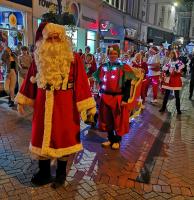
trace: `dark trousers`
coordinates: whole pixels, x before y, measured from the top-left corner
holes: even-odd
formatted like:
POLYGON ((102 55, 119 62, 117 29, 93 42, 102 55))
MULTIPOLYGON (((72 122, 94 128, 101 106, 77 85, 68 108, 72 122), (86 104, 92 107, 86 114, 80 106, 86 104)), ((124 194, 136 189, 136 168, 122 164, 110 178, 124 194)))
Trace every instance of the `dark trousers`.
MULTIPOLYGON (((163 101, 162 110, 165 110, 166 108, 166 107, 170 93, 171 90, 168 90, 166 89, 163 101)), ((179 90, 174 90, 176 102, 176 108, 179 113, 180 110, 180 103, 179 90)))
POLYGON ((114 131, 108 131, 108 140, 112 143, 119 143, 121 141, 122 137, 114 133, 114 131))
POLYGON ((189 98, 192 98, 194 89, 194 79, 191 79, 190 82, 190 91, 189 89, 190 94, 189 98))

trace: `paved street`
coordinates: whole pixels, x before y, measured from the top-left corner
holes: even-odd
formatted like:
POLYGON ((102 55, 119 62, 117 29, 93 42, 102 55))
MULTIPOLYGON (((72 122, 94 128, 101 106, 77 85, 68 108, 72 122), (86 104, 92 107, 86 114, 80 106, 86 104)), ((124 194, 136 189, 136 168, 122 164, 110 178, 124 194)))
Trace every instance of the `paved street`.
POLYGON ((176 115, 174 99, 169 101, 167 113, 162 114, 158 112, 161 102, 161 98, 158 106, 151 105, 148 98, 146 108, 140 116, 131 123, 131 127, 129 133, 123 137, 120 151, 114 151, 110 149, 102 149, 100 143, 106 139, 106 134, 94 130, 90 130, 88 126, 81 124, 82 130, 82 139, 84 146, 84 150, 72 157, 68 165, 68 171, 67 180, 63 188, 55 190, 51 189, 49 184, 43 187, 34 187, 30 182, 31 176, 37 169, 37 161, 30 157, 28 147, 31 129, 30 114, 28 114, 24 117, 19 116, 16 111, 11 109, 7 106, 6 99, 0 99, 0 199, 27 200, 32 199, 37 200, 42 199, 52 200, 56 199, 73 200, 104 200, 157 199, 172 199, 177 200, 188 199, 194 199, 194 101, 188 101, 188 86, 186 85, 181 95, 181 105, 182 115, 176 115))

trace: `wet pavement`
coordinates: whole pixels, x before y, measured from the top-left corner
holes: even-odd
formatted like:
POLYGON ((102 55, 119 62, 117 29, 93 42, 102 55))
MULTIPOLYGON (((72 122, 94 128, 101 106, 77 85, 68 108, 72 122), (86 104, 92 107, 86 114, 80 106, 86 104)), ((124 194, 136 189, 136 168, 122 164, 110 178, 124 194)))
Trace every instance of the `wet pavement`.
POLYGON ((67 181, 64 186, 56 190, 52 189, 49 184, 43 187, 34 187, 30 182, 31 176, 37 169, 37 161, 32 159, 28 150, 31 128, 31 115, 28 114, 24 117, 19 116, 15 110, 8 107, 6 98, 0 98, 0 199, 26 200, 33 199, 47 199, 51 200, 56 199, 74 200, 93 199, 106 200, 155 199, 194 199, 194 101, 188 101, 188 87, 187 83, 181 95, 181 105, 182 115, 176 115, 174 99, 170 100, 168 106, 168 112, 162 114, 158 112, 162 99, 157 106, 149 103, 149 96, 146 104, 146 108, 139 117, 132 122, 129 133, 123 137, 121 149, 117 151, 109 149, 103 149, 100 144, 105 140, 106 134, 90 128, 81 122, 82 133, 81 137, 84 145, 84 150, 71 157, 68 167, 67 181))

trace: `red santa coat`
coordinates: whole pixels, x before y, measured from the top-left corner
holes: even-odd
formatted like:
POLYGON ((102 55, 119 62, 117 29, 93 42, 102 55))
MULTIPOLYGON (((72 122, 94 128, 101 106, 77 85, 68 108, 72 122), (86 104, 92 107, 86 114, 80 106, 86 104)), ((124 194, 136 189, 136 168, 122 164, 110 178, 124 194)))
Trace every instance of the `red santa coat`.
POLYGON ((34 109, 32 124, 32 135, 30 147, 31 152, 39 156, 46 157, 59 158, 76 152, 82 150, 82 145, 80 141, 80 117, 79 113, 95 107, 95 102, 91 95, 86 74, 81 60, 78 54, 74 54, 75 60, 71 65, 70 70, 68 81, 67 90, 49 90, 38 88, 36 83, 32 83, 32 78, 31 77, 36 75, 37 69, 34 60, 23 83, 19 92, 16 97, 16 101, 21 104, 28 105, 32 105, 34 109))
POLYGON ((178 61, 171 61, 165 65, 164 66, 162 70, 163 70, 162 75, 162 80, 163 78, 162 84, 162 88, 170 90, 181 90, 182 86, 182 78, 181 80, 182 72, 181 74, 183 67, 184 69, 184 65, 181 61, 177 60, 178 61))

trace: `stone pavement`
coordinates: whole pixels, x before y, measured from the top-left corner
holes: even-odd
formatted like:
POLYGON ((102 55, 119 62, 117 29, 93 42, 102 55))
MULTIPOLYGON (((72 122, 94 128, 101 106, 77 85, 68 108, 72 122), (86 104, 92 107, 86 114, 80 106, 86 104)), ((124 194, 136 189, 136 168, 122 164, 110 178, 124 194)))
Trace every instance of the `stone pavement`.
POLYGON ((30 138, 31 124, 30 120, 31 116, 30 114, 24 117, 19 116, 15 110, 8 108, 5 99, 0 99, 0 199, 26 200, 33 199, 35 200, 44 199, 52 200, 57 199, 71 200, 96 199, 103 200, 158 199, 174 199, 178 200, 187 199, 194 199, 194 101, 188 101, 188 85, 186 85, 181 96, 181 108, 183 112, 181 116, 176 115, 174 99, 169 101, 167 113, 162 114, 158 112, 161 102, 155 107, 148 102, 146 108, 140 116, 131 123, 131 127, 129 133, 123 137, 120 151, 114 151, 110 149, 102 149, 100 143, 106 139, 106 134, 95 130, 91 130, 85 124, 81 123, 82 133, 82 139, 84 146, 84 150, 76 155, 71 157, 68 167, 68 171, 67 180, 64 186, 56 190, 51 189, 49 184, 43 187, 34 187, 30 182, 31 176, 37 169, 37 161, 30 157, 28 146, 30 138))

